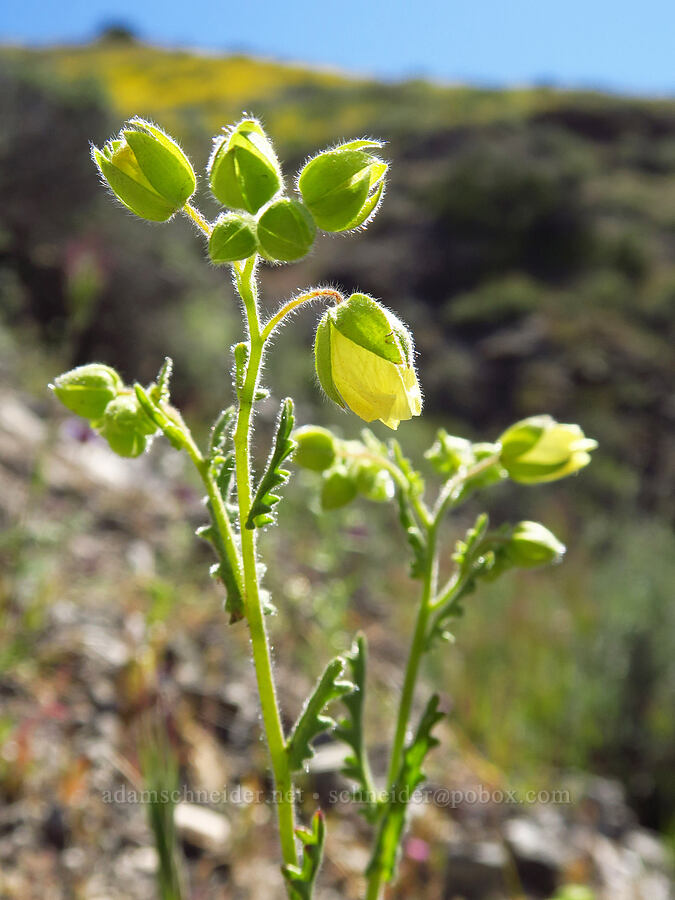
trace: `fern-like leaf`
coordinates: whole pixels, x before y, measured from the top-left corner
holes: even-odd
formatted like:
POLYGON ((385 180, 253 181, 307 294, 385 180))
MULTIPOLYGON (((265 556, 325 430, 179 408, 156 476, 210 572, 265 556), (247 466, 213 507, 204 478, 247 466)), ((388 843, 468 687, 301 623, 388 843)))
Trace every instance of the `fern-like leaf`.
POLYGON ((326 832, 325 819, 321 810, 317 810, 312 818, 311 828, 297 828, 295 832, 303 846, 302 865, 298 866, 288 865, 282 866, 282 873, 289 887, 289 895, 292 900, 312 900, 314 889, 314 885, 322 860, 326 832))
POLYGON ((254 496, 250 512, 245 525, 248 530, 274 523, 275 519, 274 508, 281 498, 275 491, 288 480, 291 474, 288 470, 281 468, 281 464, 294 452, 296 444, 291 435, 294 423, 293 404, 291 398, 286 398, 281 405, 273 447, 264 472, 260 480, 254 496))
POLYGON ((373 852, 367 871, 368 876, 378 871, 383 882, 391 881, 395 873, 401 839, 405 827, 408 804, 415 790, 425 779, 422 766, 427 753, 440 742, 430 734, 432 729, 444 715, 438 711, 439 697, 435 693, 428 702, 413 740, 405 750, 398 777, 393 786, 380 822, 373 852))
POLYGON ((342 657, 338 657, 329 663, 305 705, 287 741, 287 753, 291 771, 301 770, 305 762, 315 754, 310 743, 318 734, 332 730, 336 725, 334 719, 324 713, 328 704, 353 691, 354 685, 341 677, 345 668, 345 662, 342 657))
POLYGON ((486 513, 479 515, 473 527, 468 530, 464 539, 457 542, 452 559, 457 564, 457 571, 454 577, 454 583, 444 603, 436 613, 429 628, 427 639, 427 650, 435 639, 448 640, 449 636, 446 630, 448 620, 460 617, 464 613, 461 601, 475 590, 477 580, 488 574, 494 563, 494 554, 491 550, 488 529, 489 520, 486 513))
MULTIPOLYGON (((210 571, 212 577, 220 579, 226 590, 225 610, 230 616, 230 625, 244 618, 244 600, 228 558, 225 546, 218 530, 212 523, 201 527, 196 530, 196 535, 212 544, 219 560, 211 566, 210 571)), ((212 514, 212 508, 209 501, 207 507, 212 514)))
POLYGON ((365 635, 358 634, 351 650, 345 657, 355 689, 341 699, 347 710, 347 715, 339 720, 334 733, 336 738, 342 741, 350 747, 352 752, 346 757, 341 771, 344 776, 355 782, 357 786, 354 792, 354 799, 364 804, 363 813, 372 822, 377 814, 376 795, 365 744, 363 725, 365 698, 367 658, 367 645, 365 635))

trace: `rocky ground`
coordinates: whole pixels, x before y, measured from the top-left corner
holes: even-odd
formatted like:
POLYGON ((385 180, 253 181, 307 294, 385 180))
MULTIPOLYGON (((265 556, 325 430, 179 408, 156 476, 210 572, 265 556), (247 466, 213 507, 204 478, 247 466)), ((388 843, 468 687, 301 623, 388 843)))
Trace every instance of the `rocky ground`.
MULTIPOLYGON (((69 420, 49 421, 35 405, 8 391, 0 393, 0 619, 0 899, 5 900, 131 900, 155 897, 154 876, 157 861, 143 803, 133 793, 143 791, 138 750, 151 721, 166 727, 179 762, 182 798, 175 817, 192 898, 266 899, 284 896, 278 873, 275 828, 245 631, 233 627, 224 641, 219 595, 210 582, 193 574, 208 560, 207 548, 197 548, 182 518, 197 526, 203 516, 200 498, 174 460, 160 449, 129 466, 69 420)), ((430 790, 413 805, 398 886, 389 898, 492 900, 551 897, 566 883, 590 884, 596 900, 666 900, 675 896, 669 859, 658 837, 639 827, 616 782, 579 774, 562 776, 556 793, 529 797, 504 784, 503 778, 445 723, 442 744, 429 761, 430 790)), ((347 786, 337 773, 342 750, 327 740, 300 786, 299 805, 307 814, 320 802, 327 811, 329 838, 319 897, 325 900, 362 897, 360 874, 367 860, 367 826, 343 796, 347 786)), ((285 668, 281 651, 277 672, 285 707, 298 708, 309 682, 302 675, 285 668)), ((370 635, 376 661, 379 636, 374 623, 370 635)))

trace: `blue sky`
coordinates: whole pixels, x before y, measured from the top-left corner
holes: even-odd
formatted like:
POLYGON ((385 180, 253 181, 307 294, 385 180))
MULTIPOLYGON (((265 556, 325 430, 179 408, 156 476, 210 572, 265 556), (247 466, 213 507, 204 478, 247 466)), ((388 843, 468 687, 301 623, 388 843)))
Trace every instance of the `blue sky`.
POLYGON ((497 85, 536 83, 589 87, 640 94, 675 95, 675 0, 454 0, 313 0, 219 0, 215 3, 202 0, 5 0, 0 18, 0 40, 32 44, 83 41, 95 35, 104 22, 126 23, 148 41, 224 52, 233 51, 333 67, 394 79, 420 76, 435 79, 497 85))

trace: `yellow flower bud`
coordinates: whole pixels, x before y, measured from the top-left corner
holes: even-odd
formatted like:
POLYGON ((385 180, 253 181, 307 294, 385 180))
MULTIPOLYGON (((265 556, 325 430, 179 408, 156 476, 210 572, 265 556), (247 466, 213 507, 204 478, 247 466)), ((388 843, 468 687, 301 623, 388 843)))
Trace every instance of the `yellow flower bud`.
POLYGON ((315 344, 316 369, 319 380, 327 395, 342 407, 348 407, 367 423, 378 419, 395 431, 401 421, 421 414, 422 398, 413 363, 412 337, 405 326, 391 313, 369 296, 361 294, 355 294, 327 312, 319 323, 315 344))
POLYGON ((137 216, 152 221, 164 222, 180 210, 194 193, 196 188, 195 174, 188 159, 175 142, 161 130, 147 121, 137 117, 130 120, 116 139, 107 142, 102 149, 92 147, 92 157, 102 176, 118 199, 137 216))
POLYGON ((597 447, 597 442, 586 437, 578 424, 559 424, 548 415, 527 418, 510 427, 499 439, 502 448, 500 460, 512 480, 522 483, 531 484, 557 480, 578 471, 590 462, 590 452, 597 447))

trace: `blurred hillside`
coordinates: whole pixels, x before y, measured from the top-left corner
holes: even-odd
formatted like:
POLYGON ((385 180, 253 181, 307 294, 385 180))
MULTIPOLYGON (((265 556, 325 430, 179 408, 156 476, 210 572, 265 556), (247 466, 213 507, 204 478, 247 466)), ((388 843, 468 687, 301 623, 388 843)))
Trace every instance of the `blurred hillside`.
MULTIPOLYGON (((673 548, 666 525, 675 483, 672 382, 675 299, 675 104, 544 89, 494 91, 411 82, 389 85, 238 57, 201 56, 109 39, 89 46, 34 50, 5 48, 0 55, 0 284, 1 376, 47 405, 43 386, 56 371, 95 358, 119 367, 127 379, 150 380, 167 352, 176 362, 176 398, 197 421, 217 412, 229 383, 229 347, 239 335, 227 275, 204 264, 204 246, 185 221, 157 228, 132 219, 102 191, 87 152, 89 140, 100 145, 133 113, 154 119, 178 139, 202 172, 213 135, 247 110, 262 118, 290 175, 322 146, 365 134, 383 137, 392 166, 386 203, 366 235, 320 239, 312 257, 297 266, 265 270, 262 287, 271 307, 301 286, 327 282, 377 295, 410 323, 416 338, 428 415, 402 440, 422 449, 437 423, 468 436, 494 439, 506 424, 544 410, 564 421, 577 421, 602 447, 584 476, 531 499, 503 492, 493 511, 530 518, 538 513, 570 540, 572 559, 534 603, 512 607, 512 596, 491 597, 493 615, 471 609, 465 672, 457 661, 439 674, 451 681, 468 735, 507 768, 518 760, 594 768, 623 777, 644 822, 666 829, 675 819, 675 638, 668 583, 673 548), (494 696, 514 710, 508 724, 490 718, 494 696), (512 697, 502 675, 506 659, 514 680, 512 697), (470 679, 480 665, 481 686, 470 679)), ((334 422, 356 434, 357 426, 318 401, 309 349, 316 314, 309 312, 281 337, 267 377, 277 392, 298 395, 301 421, 334 422)), ((209 216, 217 211, 202 186, 197 203, 209 216)))

